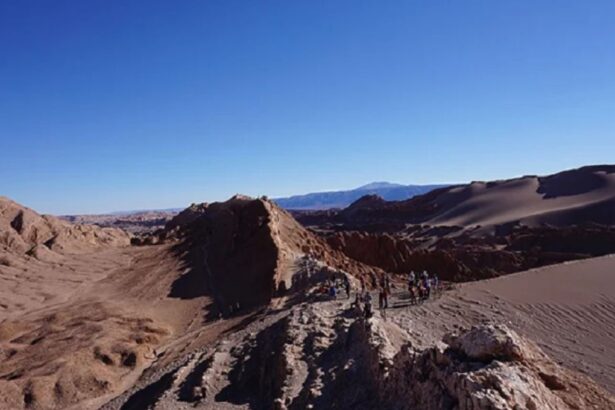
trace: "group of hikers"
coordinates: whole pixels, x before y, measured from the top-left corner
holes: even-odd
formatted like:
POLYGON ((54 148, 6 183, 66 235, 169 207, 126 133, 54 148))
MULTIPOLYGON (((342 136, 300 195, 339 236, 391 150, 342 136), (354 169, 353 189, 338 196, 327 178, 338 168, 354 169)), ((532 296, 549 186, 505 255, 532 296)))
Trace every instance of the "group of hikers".
POLYGON ((342 290, 345 292, 346 298, 350 298, 351 290, 351 286, 350 281, 347 274, 342 274, 340 278, 333 274, 331 274, 327 280, 320 285, 317 289, 317 294, 327 294, 330 298, 335 299, 340 295, 340 291, 342 290))
MULTIPOLYGON (((408 297, 399 296, 399 299, 405 299, 409 300, 410 304, 418 304, 429 299, 432 295, 438 291, 440 284, 438 276, 435 274, 430 275, 426 270, 420 272, 409 271, 407 278, 407 287, 408 297)), ((351 298, 352 288, 349 274, 341 271, 334 270, 327 273, 326 270, 320 272, 327 274, 326 279, 324 277, 316 289, 316 294, 329 299, 336 299, 343 296, 347 299, 351 298)), ((357 289, 353 305, 360 309, 366 318, 373 316, 373 297, 371 292, 367 288, 364 279, 360 278, 360 289, 357 289)), ((378 298, 378 306, 381 311, 390 307, 389 300, 391 295, 392 283, 390 275, 385 272, 380 278, 377 284, 378 298)), ((318 270, 316 260, 306 255, 302 266, 310 275, 318 270)))
MULTIPOLYGON (((432 294, 438 290, 439 286, 439 280, 438 276, 434 274, 430 276, 425 269, 423 272, 418 274, 412 271, 408 274, 408 279, 407 288, 411 304, 417 304, 430 298, 432 294)), ((391 293, 391 285, 390 278, 388 273, 384 273, 381 278, 378 291, 379 309, 385 309, 389 307, 389 297, 391 293)))
POLYGON ((425 269, 421 274, 417 274, 413 271, 410 272, 408 276, 408 290, 411 302, 415 304, 430 298, 433 293, 438 291, 440 285, 438 276, 434 273, 431 277, 425 269))
MULTIPOLYGON (((418 273, 412 271, 408 274, 407 287, 410 304, 418 304, 430 298, 433 294, 437 292, 440 284, 438 276, 434 274, 430 275, 425 271, 418 273)), ((348 274, 342 273, 339 275, 331 274, 327 280, 321 284, 318 293, 326 295, 331 299, 336 299, 341 296, 345 296, 347 299, 351 297, 352 289, 348 274)), ((373 298, 372 294, 366 287, 365 282, 361 279, 360 284, 361 288, 357 290, 353 304, 361 310, 366 318, 373 316, 373 298)), ((378 305, 379 309, 386 309, 390 307, 389 301, 392 286, 390 275, 386 273, 382 275, 378 284, 378 305)))
MULTIPOLYGON (((372 294, 366 288, 364 280, 361 277, 361 291, 357 293, 353 305, 363 312, 365 319, 370 319, 373 315, 373 303, 372 294)), ((389 306, 389 296, 391 293, 391 281, 388 273, 384 273, 379 283, 378 298, 378 303, 381 310, 387 309, 389 306)))

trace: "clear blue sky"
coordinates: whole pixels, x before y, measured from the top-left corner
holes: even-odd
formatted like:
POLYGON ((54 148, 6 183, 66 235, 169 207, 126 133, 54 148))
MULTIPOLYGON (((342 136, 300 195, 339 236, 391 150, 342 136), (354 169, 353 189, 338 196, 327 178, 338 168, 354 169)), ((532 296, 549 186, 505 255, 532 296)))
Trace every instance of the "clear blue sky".
POLYGON ((235 193, 275 196, 357 186, 375 180, 409 183, 461 182, 548 173, 585 164, 615 162, 615 1, 410 1, 308 0, 260 1, 1 0, 0 11, 0 194, 47 213, 85 213, 183 206, 193 202, 221 200, 235 193))

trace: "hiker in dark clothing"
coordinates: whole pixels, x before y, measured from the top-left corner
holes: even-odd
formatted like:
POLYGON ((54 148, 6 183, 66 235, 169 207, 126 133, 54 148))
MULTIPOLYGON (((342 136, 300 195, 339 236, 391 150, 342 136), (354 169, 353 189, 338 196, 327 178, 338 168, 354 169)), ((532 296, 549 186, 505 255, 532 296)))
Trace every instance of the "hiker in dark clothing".
POLYGON ((372 298, 370 293, 366 293, 364 297, 364 315, 365 319, 369 319, 373 316, 372 303, 372 298))
POLYGON ((380 288, 379 295, 379 306, 382 310, 388 308, 388 292, 387 288, 384 286, 380 288))
POLYGON ((433 293, 437 293, 439 290, 439 279, 437 274, 433 274, 432 283, 432 291, 433 293))
POLYGON ((329 292, 329 297, 335 299, 337 298, 337 288, 335 283, 334 281, 330 283, 328 294, 329 292))
POLYGON ((350 281, 347 274, 344 274, 343 280, 344 282, 344 287, 347 295, 347 299, 351 298, 350 297, 351 287, 350 281))
POLYGON ((408 276, 408 289, 409 291, 416 286, 416 276, 414 272, 415 271, 411 271, 408 276))
POLYGON ((383 285, 387 292, 388 293, 390 293, 391 287, 390 279, 389 274, 385 272, 383 278, 383 285))

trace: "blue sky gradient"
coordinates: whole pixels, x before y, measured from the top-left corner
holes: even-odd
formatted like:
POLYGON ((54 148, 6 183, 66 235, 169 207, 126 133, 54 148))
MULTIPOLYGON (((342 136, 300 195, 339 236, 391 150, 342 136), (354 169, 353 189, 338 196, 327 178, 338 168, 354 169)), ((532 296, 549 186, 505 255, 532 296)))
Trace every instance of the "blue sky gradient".
POLYGON ((503 178, 529 174, 545 174, 586 164, 615 163, 615 1, 356 1, 165 1, 93 0, 85 1, 3 0, 0 4, 0 193, 45 213, 91 213, 130 209, 181 207, 193 202, 222 200, 236 193, 277 196, 315 191, 352 188, 377 179, 404 183, 442 183, 503 178))

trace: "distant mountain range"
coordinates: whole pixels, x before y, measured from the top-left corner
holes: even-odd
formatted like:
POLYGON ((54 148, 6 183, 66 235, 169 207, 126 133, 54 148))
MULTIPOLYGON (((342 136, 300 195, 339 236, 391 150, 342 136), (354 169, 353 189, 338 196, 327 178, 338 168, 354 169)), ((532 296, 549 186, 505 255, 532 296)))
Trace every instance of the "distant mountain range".
POLYGON ((448 185, 405 185, 386 182, 375 182, 350 190, 311 193, 283 198, 274 199, 275 202, 283 208, 297 210, 317 210, 346 207, 358 199, 366 195, 377 195, 388 201, 408 199, 448 185))

